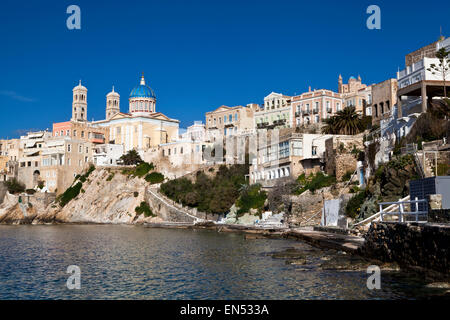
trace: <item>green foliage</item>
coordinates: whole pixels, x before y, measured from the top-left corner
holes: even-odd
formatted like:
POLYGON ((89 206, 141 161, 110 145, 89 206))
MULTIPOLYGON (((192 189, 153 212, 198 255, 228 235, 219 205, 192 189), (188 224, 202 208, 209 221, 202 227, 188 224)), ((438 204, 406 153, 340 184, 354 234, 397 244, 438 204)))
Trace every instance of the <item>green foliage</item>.
POLYGON ((149 171, 154 169, 154 167, 153 163, 152 163, 143 162, 136 166, 136 167, 133 174, 135 176, 142 177, 146 175, 149 171))
POLYGON ((6 181, 5 184, 9 193, 13 194, 16 193, 20 193, 25 191, 25 185, 17 180, 16 178, 13 178, 6 181))
POLYGON ((345 171, 347 172, 343 175, 342 180, 343 181, 349 181, 352 176, 354 172, 350 170, 349 171, 345 171))
POLYGON ((79 182, 73 186, 69 187, 61 196, 59 199, 59 204, 60 202, 61 207, 63 207, 69 202, 73 199, 78 196, 82 187, 82 183, 80 182, 79 182))
POLYGON ((135 211, 137 215, 141 215, 143 213, 145 217, 150 217, 150 216, 154 217, 155 216, 152 211, 147 202, 143 201, 142 201, 139 206, 135 208, 135 211))
POLYGON ((87 172, 81 175, 77 175, 75 178, 75 180, 77 180, 77 176, 79 180, 83 183, 85 182, 91 173, 95 170, 95 166, 92 164, 91 164, 87 171, 85 171, 87 172))
POLYGON ((261 189, 261 185, 255 184, 244 189, 239 197, 236 202, 236 206, 240 208, 237 212, 238 216, 245 213, 250 212, 250 209, 257 209, 260 214, 264 208, 264 204, 267 197, 267 193, 261 189))
POLYGON ((143 161, 138 153, 134 148, 127 153, 121 156, 120 159, 125 165, 137 165, 143 162, 143 161))
POLYGON ((329 134, 335 134, 354 135, 359 133, 365 130, 364 124, 362 120, 360 115, 354 110, 356 110, 354 106, 349 106, 340 111, 338 111, 336 115, 324 120, 325 124, 322 130, 322 133, 329 134))
POLYGON ((115 174, 114 172, 112 173, 107 177, 106 181, 111 181, 113 178, 115 174))
POLYGON ((408 165, 414 165, 414 158, 412 154, 408 154, 408 155, 401 156, 397 156, 387 163, 387 165, 389 168, 393 168, 397 170, 399 170, 407 166, 408 165))
POLYGON ((42 181, 39 181, 37 186, 39 189, 43 189, 45 184, 44 185, 44 181, 40 180, 42 181))
POLYGON ((212 179, 202 172, 197 173, 194 183, 186 178, 180 178, 169 181, 161 185, 161 192, 171 199, 175 201, 191 207, 196 207, 200 211, 219 214, 228 212, 230 208, 236 201, 240 194, 239 190, 243 184, 246 184, 245 175, 248 174, 248 165, 240 165, 228 166, 221 165, 212 179))
POLYGON ((328 176, 320 171, 315 174, 311 173, 307 178, 305 174, 300 175, 297 180, 301 186, 296 192, 296 194, 300 194, 309 189, 313 194, 317 190, 326 187, 330 186, 336 183, 336 178, 333 176, 328 176))
POLYGON ((164 175, 158 172, 153 172, 146 175, 145 178, 146 181, 152 183, 150 184, 155 184, 160 183, 164 181, 164 175))
POLYGON ((139 192, 136 191, 133 193, 134 197, 138 197, 139 193, 139 192))
POLYGON ((346 215, 351 218, 354 218, 359 215, 361 208, 362 205, 366 199, 367 195, 366 191, 361 191, 351 198, 348 202, 346 206, 345 211, 346 215))

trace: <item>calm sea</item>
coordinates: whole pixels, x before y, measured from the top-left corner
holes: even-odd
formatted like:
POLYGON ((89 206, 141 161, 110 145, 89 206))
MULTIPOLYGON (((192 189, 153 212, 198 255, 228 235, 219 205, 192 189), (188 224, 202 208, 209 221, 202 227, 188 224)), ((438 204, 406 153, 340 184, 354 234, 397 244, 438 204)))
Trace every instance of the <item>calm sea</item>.
POLYGON ((425 283, 401 272, 382 274, 382 290, 369 291, 366 285, 368 275, 363 271, 339 271, 323 270, 313 261, 321 258, 321 251, 298 241, 265 239, 245 240, 242 234, 197 230, 152 229, 138 226, 86 225, 60 225, 56 226, 0 226, 0 299, 390 299, 423 297, 425 283), (315 253, 314 259, 303 265, 287 264, 284 259, 274 259, 271 254, 288 248, 294 248, 315 253), (70 275, 66 272, 69 265, 77 265, 81 271, 81 289, 69 290, 65 284, 70 275))

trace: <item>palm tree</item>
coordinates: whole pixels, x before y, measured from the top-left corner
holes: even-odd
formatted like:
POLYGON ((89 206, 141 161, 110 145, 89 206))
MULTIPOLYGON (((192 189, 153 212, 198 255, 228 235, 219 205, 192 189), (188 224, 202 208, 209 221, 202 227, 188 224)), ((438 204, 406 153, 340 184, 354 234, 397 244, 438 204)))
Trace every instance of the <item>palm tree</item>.
POLYGON ((356 135, 364 130, 362 120, 359 114, 355 110, 355 106, 349 106, 340 111, 338 111, 336 115, 330 118, 325 120, 326 126, 322 130, 323 133, 332 134, 356 135))
POLYGON ((128 153, 121 156, 120 159, 121 160, 122 160, 125 165, 136 165, 142 163, 143 161, 138 153, 135 149, 133 149, 128 152, 128 153))

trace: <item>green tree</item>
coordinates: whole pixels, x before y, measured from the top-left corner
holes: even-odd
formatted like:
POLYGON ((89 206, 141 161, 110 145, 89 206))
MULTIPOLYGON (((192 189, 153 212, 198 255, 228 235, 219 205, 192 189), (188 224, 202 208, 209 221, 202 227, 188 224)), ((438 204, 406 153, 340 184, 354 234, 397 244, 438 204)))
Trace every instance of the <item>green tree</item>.
POLYGON ((450 52, 446 51, 447 50, 443 47, 437 51, 435 55, 438 60, 439 60, 439 64, 438 65, 434 64, 430 64, 430 66, 427 70, 431 72, 434 75, 441 76, 443 80, 444 93, 444 97, 447 98, 446 85, 446 79, 450 72, 450 61, 448 58, 450 52))
POLYGON ((120 159, 121 160, 122 160, 125 165, 137 165, 143 162, 143 161, 138 153, 134 148, 127 153, 121 156, 120 159))

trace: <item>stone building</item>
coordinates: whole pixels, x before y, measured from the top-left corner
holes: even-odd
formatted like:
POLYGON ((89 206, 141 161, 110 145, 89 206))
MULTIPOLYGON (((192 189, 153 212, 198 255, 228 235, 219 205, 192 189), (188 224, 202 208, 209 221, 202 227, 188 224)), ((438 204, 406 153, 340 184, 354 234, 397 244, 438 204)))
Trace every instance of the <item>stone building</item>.
POLYGON ((397 102, 397 79, 389 79, 382 82, 372 85, 372 98, 373 96, 372 105, 372 124, 380 124, 380 120, 387 119, 391 116, 395 106, 397 102))
POLYGON ((357 168, 358 157, 360 152, 364 151, 363 138, 363 133, 355 136, 337 135, 326 138, 325 145, 324 159, 325 165, 325 172, 329 175, 334 175, 338 181, 341 181, 345 174, 350 171, 353 173, 357 168))

